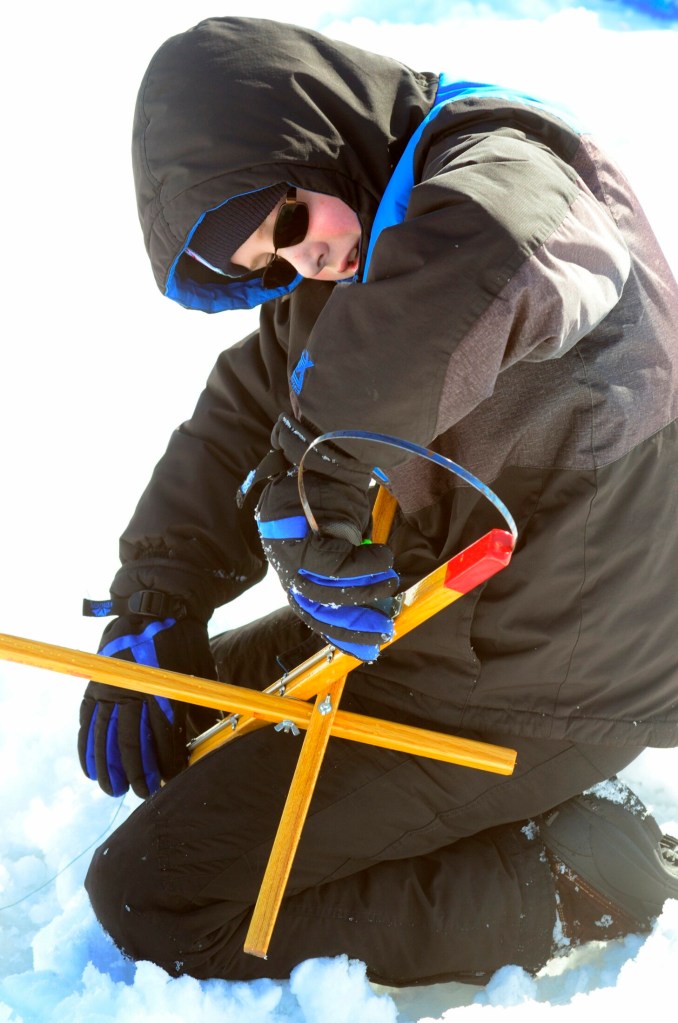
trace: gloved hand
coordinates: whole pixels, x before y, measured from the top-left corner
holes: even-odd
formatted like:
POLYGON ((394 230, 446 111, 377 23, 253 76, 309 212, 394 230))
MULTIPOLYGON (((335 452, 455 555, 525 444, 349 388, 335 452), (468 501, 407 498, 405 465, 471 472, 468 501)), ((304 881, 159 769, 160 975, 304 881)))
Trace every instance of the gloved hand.
MULTIPOLYGON (((92 681, 87 686, 81 706, 78 751, 83 771, 109 795, 118 796, 124 794, 130 785, 138 796, 145 798, 159 788, 161 782, 179 773, 187 764, 186 735, 187 704, 161 697, 155 697, 92 681)), ((206 624, 192 617, 163 618, 130 614, 117 617, 105 628, 99 649, 102 655, 216 680, 216 670, 210 650, 206 624)))
POLYGON ((380 645, 393 635, 391 596, 397 591, 398 577, 393 568, 393 555, 387 546, 363 540, 369 527, 370 507, 367 491, 369 474, 363 477, 363 487, 339 478, 340 472, 329 478, 314 472, 304 471, 304 489, 320 530, 318 534, 311 532, 300 502, 296 470, 280 476, 267 484, 260 497, 256 515, 260 535, 267 559, 276 571, 287 593, 290 605, 309 626, 339 648, 362 660, 372 661, 377 657, 380 645))

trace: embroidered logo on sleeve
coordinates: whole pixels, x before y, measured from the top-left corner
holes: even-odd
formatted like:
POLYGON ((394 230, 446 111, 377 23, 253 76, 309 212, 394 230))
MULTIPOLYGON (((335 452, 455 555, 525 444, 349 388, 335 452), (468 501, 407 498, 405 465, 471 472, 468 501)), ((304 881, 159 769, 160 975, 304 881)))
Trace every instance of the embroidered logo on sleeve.
POLYGON ((291 375, 291 385, 295 394, 300 395, 303 386, 305 374, 307 370, 314 366, 308 350, 304 350, 296 366, 291 375))

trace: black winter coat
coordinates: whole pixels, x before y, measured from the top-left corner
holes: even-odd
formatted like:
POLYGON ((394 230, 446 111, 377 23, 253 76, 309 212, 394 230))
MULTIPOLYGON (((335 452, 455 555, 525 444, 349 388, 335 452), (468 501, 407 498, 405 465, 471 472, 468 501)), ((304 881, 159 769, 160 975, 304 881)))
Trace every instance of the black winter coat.
MULTIPOLYGON (((261 307, 260 330, 222 354, 192 417, 175 432, 123 537, 114 593, 125 594, 144 585, 199 595, 207 606, 227 602, 262 577, 265 565, 250 510, 237 511, 235 489, 269 449, 270 430, 281 412, 291 411, 321 432, 343 428, 377 430, 431 446, 487 481, 513 512, 520 535, 511 565, 349 677, 349 685, 401 716, 442 726, 640 746, 678 744, 678 616, 674 577, 678 560, 678 287, 626 179, 591 138, 537 106, 483 93, 450 103, 425 130, 415 154, 415 181, 404 222, 380 234, 365 282, 334 285, 308 281, 261 307), (313 363, 299 395, 290 387, 290 375, 305 350, 313 363)), ((158 287, 197 308, 222 307, 224 279, 200 270, 182 252, 201 214, 235 195, 279 181, 338 196, 356 211, 363 227, 363 254, 378 204, 406 142, 433 104, 438 78, 295 27, 267 21, 213 18, 169 41, 155 55, 139 92, 133 154, 141 223, 158 287)), ((382 447, 359 455, 387 470, 401 509, 390 541, 406 586, 501 521, 492 506, 473 490, 431 464, 382 447)))

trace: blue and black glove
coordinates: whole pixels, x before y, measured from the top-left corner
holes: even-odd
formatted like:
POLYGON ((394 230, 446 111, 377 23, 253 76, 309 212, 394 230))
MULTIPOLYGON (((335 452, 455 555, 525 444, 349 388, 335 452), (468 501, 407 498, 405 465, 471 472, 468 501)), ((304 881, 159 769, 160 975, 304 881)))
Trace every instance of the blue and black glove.
MULTIPOLYGON (((78 751, 83 771, 109 795, 118 796, 124 794, 130 786, 138 796, 145 798, 158 789, 161 783, 179 773, 187 765, 186 730, 187 704, 161 697, 155 697, 92 681, 87 686, 81 706, 78 751)), ((168 615, 164 617, 127 613, 114 619, 105 629, 98 652, 102 655, 215 680, 216 672, 205 623, 193 617, 168 615)), ((154 594, 154 598, 164 598, 163 594, 154 594)))
MULTIPOLYGON (((303 482, 308 501, 319 527, 318 534, 311 531, 300 502, 296 466, 269 482, 262 492, 256 511, 257 523, 265 554, 281 580, 291 606, 304 622, 334 645, 364 661, 372 661, 378 656, 379 647, 393 636, 393 596, 397 591, 399 579, 393 568, 393 554, 386 545, 370 543, 369 536, 371 509, 368 490, 372 472, 359 463, 337 452, 318 454, 313 450, 313 469, 304 471, 303 482)), ((296 421, 282 416, 273 437, 288 458, 300 458, 307 446, 308 435, 296 421)))

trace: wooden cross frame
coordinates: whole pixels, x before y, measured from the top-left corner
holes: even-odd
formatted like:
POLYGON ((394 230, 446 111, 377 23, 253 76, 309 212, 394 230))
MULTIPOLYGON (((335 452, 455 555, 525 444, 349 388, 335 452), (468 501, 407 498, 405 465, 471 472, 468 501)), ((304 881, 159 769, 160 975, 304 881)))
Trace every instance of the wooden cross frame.
MULTIPOLYGON (((213 708, 231 714, 189 744, 189 765, 221 746, 261 726, 276 722, 278 728, 307 730, 244 945, 244 952, 265 958, 329 738, 334 736, 510 776, 515 766, 515 750, 339 710, 339 704, 347 675, 363 662, 330 645, 261 692, 241 686, 230 685, 0 633, 0 658, 141 692, 213 708)), ((510 561, 516 538, 505 530, 493 529, 402 594, 394 625, 394 637, 382 646, 382 650, 506 566, 510 561)), ((386 538, 395 506, 394 499, 382 487, 375 506, 375 540, 386 538)))

